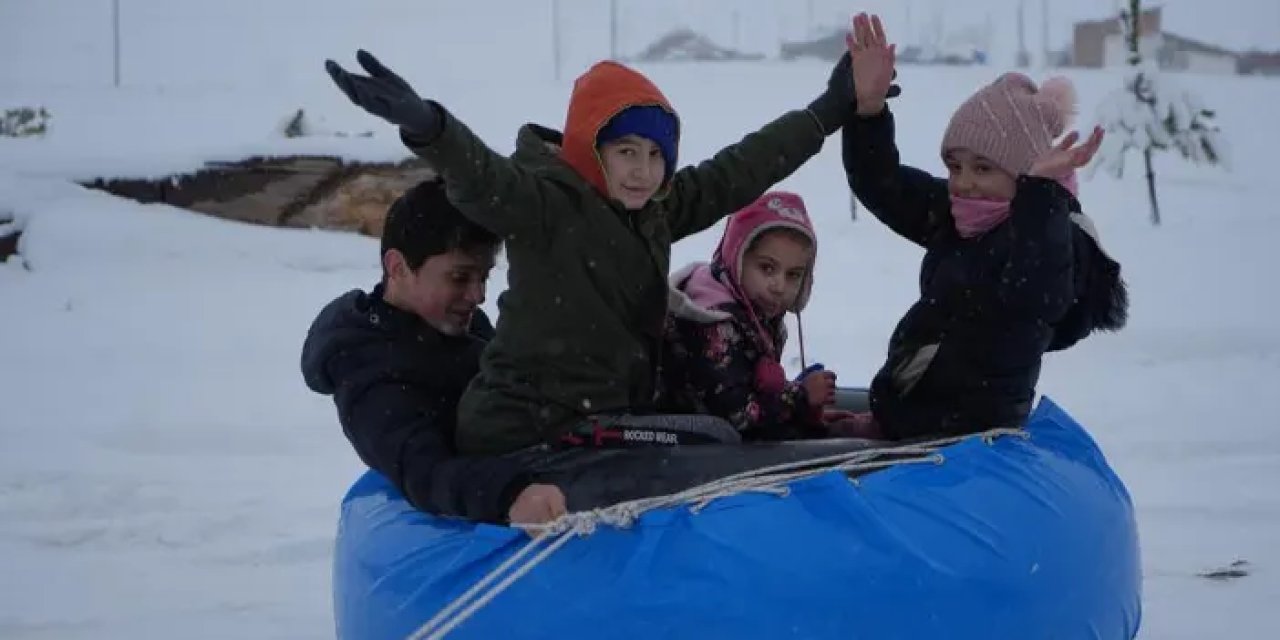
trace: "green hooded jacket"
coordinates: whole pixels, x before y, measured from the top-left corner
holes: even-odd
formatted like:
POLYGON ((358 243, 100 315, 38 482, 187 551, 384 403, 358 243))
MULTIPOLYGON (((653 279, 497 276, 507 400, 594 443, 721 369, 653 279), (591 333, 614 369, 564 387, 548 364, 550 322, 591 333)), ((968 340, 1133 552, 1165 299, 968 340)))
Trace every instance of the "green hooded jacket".
POLYGON ((467 217, 506 238, 509 288, 499 296, 496 335, 482 355, 479 374, 471 381, 458 406, 457 448, 463 454, 499 454, 554 440, 592 414, 651 412, 667 301, 667 277, 672 242, 703 230, 746 205, 792 173, 821 149, 825 136, 815 116, 805 110, 792 110, 702 163, 677 170, 658 196, 640 211, 629 211, 608 196, 602 165, 596 147, 596 135, 616 114, 633 105, 659 105, 675 114, 668 101, 646 77, 622 65, 602 61, 576 81, 563 134, 531 124, 519 129, 516 151, 509 159, 491 150, 460 121, 445 111, 441 135, 426 143, 405 138, 411 149, 435 167, 445 180, 449 198, 467 217))

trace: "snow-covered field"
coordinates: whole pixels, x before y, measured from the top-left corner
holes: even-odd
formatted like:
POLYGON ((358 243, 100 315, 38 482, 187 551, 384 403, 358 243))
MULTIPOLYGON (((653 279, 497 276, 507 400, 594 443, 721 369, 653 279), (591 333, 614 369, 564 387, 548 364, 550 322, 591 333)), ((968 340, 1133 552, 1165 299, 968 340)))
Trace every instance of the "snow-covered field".
MULTIPOLYGON (((224 222, 163 206, 144 206, 81 189, 70 180, 97 176, 162 175, 252 153, 335 152, 354 157, 395 158, 404 155, 391 131, 363 115, 329 86, 317 58, 313 75, 274 86, 224 77, 212 85, 150 83, 121 88, 32 80, 5 84, 0 108, 40 102, 54 114, 52 134, 42 140, 0 140, 0 213, 14 212, 25 225, 24 258, 0 268, 0 638, 316 638, 333 634, 329 606, 329 554, 339 499, 361 467, 342 436, 329 402, 306 391, 297 369, 300 345, 312 315, 332 297, 377 278, 376 241, 329 232, 269 229, 224 222), (271 129, 299 105, 332 129, 377 130, 373 139, 279 139, 271 129)), ((1269 254, 1280 238, 1272 181, 1280 81, 1190 76, 1182 78, 1218 110, 1234 155, 1232 171, 1196 169, 1167 156, 1157 161, 1165 225, 1148 226, 1145 187, 1136 170, 1122 183, 1100 176, 1083 184, 1084 200, 1110 250, 1123 262, 1133 299, 1131 323, 1121 334, 1095 337, 1048 361, 1041 388, 1090 426, 1135 497, 1140 521, 1146 576, 1144 638, 1272 638, 1280 585, 1280 496, 1268 488, 1280 481, 1280 435, 1269 400, 1280 374, 1279 303, 1269 254), (1250 576, 1213 582, 1196 574, 1247 559, 1250 576)), ((804 319, 808 351, 840 374, 842 384, 864 385, 880 362, 889 330, 912 299, 919 252, 864 215, 852 223, 836 140, 783 186, 805 196, 823 238, 813 302, 804 319)), ((782 110, 804 105, 828 73, 819 63, 647 67, 683 114, 685 160, 702 158, 782 110)), ((510 72, 493 56, 447 72, 403 48, 385 60, 466 119, 499 150, 510 150, 517 125, 531 119, 559 127, 570 81, 510 72)), ((997 69, 904 69, 900 70, 904 96, 895 104, 905 158, 940 171, 937 143, 952 108, 997 69)), ((1120 78, 1112 73, 1076 73, 1086 114, 1120 78)), ((705 258, 719 236, 719 227, 677 246, 675 262, 705 258)), ((327 54, 352 64, 352 47, 340 41, 327 54)), ((490 300, 504 287, 501 270, 492 281, 490 300)))

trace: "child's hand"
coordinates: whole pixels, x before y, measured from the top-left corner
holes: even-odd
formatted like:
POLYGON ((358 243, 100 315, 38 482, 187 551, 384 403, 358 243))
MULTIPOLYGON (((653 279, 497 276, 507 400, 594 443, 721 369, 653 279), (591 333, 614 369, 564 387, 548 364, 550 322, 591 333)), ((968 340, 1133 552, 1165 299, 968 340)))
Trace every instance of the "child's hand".
POLYGON ((508 512, 508 519, 513 524, 543 524, 551 522, 567 513, 566 498, 562 491, 555 485, 543 484, 531 484, 519 493, 508 512))
POLYGON ((870 412, 859 413, 837 410, 829 410, 824 413, 824 425, 829 435, 836 437, 870 439, 883 439, 883 434, 870 412))
POLYGON ((830 371, 820 370, 808 374, 803 378, 801 383, 806 392, 810 406, 816 408, 834 404, 836 387, 836 374, 830 371))
POLYGON ((334 83, 354 103, 369 112, 406 131, 420 135, 434 137, 441 127, 441 118, 435 107, 423 100, 408 83, 365 50, 359 50, 357 56, 358 62, 369 75, 363 76, 348 72, 332 60, 326 60, 325 66, 334 83))
POLYGON ((1103 132, 1102 127, 1095 127, 1089 139, 1082 145, 1074 146, 1079 138, 1079 132, 1073 131, 1034 162, 1027 174, 1031 176, 1055 179, 1061 178, 1088 164, 1097 152, 1102 142, 1103 132))
POLYGON ((878 16, 860 13, 853 18, 853 32, 846 35, 846 44, 850 54, 856 101, 856 110, 859 116, 875 115, 883 110, 886 99, 890 96, 892 81, 895 75, 896 45, 888 44, 883 27, 878 16))

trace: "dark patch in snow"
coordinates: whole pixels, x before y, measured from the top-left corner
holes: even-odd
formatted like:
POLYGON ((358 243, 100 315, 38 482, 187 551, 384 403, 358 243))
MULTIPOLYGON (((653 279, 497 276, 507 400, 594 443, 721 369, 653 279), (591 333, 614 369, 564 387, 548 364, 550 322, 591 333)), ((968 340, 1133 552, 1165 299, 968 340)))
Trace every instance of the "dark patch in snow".
POLYGON ((1206 579, 1220 582, 1224 582, 1244 577, 1250 575, 1250 564, 1245 560, 1237 560, 1226 566, 1201 572, 1196 575, 1206 579))
POLYGON ((3 263, 13 256, 20 256, 19 251, 20 239, 23 231, 21 221, 12 212, 0 211, 0 263, 3 263))
POLYGON ((0 236, 0 262, 4 262, 13 256, 18 255, 18 246, 21 235, 21 231, 14 231, 11 234, 0 236))
POLYGON ((435 174, 423 161, 412 159, 397 163, 375 163, 351 162, 334 156, 287 156, 283 157, 255 157, 233 162, 210 162, 194 173, 151 179, 102 177, 81 185, 144 203, 162 203, 227 219, 269 226, 334 229, 380 237, 387 208, 405 189, 435 174))

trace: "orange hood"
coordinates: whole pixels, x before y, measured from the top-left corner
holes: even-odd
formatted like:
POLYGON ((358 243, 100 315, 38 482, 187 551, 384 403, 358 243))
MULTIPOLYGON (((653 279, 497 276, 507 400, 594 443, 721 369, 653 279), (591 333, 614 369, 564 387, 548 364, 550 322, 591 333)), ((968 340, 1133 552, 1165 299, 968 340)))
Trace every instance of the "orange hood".
MULTIPOLYGON (((617 62, 603 61, 595 64, 575 81, 564 128, 560 157, 600 193, 607 196, 608 190, 601 161, 596 148, 596 140, 601 129, 616 115, 628 107, 654 105, 664 108, 676 118, 678 146, 679 121, 677 115, 661 91, 645 76, 617 62)), ((673 172, 676 167, 670 167, 668 172, 673 172)))

